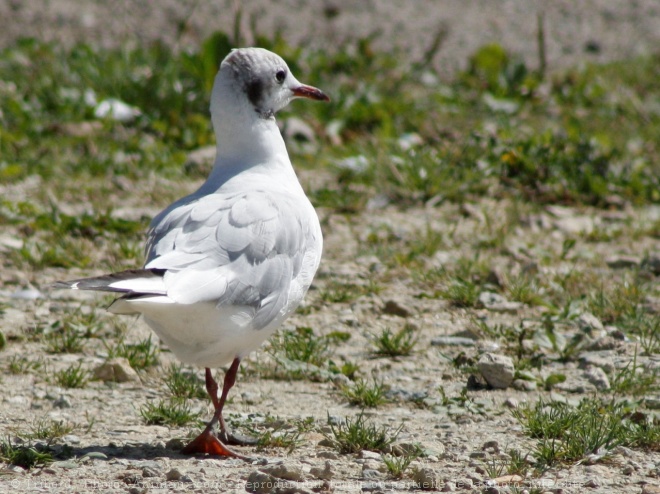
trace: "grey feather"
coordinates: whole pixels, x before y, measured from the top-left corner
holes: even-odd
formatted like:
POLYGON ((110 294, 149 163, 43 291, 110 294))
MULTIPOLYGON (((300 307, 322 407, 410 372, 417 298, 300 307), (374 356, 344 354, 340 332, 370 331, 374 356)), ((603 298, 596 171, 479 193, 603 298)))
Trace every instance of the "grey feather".
POLYGON ((304 228, 301 215, 309 213, 309 209, 301 211, 299 198, 293 199, 287 191, 257 191, 235 196, 212 194, 192 199, 186 204, 179 203, 176 209, 158 219, 157 223, 151 225, 147 267, 166 270, 165 280, 168 296, 180 303, 190 304, 205 301, 214 301, 217 306, 230 305, 252 307, 256 310, 253 323, 257 327, 266 325, 286 305, 291 283, 300 271, 305 250, 317 244, 313 231, 304 228))

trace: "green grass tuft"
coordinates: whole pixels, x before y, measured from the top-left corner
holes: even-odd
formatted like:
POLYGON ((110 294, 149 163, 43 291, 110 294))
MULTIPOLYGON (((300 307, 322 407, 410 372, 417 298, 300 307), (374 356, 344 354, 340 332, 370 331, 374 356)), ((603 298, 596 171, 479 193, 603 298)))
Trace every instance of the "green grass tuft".
POLYGON ((575 407, 564 403, 539 401, 534 405, 526 405, 513 410, 512 413, 522 426, 528 436, 536 440, 536 444, 532 452, 536 461, 536 469, 543 470, 560 464, 575 463, 590 455, 603 455, 617 446, 640 446, 646 449, 657 449, 660 426, 656 420, 646 418, 644 414, 633 413, 623 404, 614 402, 606 403, 596 398, 585 398, 575 407))
POLYGON ((23 438, 31 440, 45 440, 49 443, 59 438, 69 434, 74 430, 75 426, 74 424, 60 420, 56 420, 49 418, 43 418, 31 424, 29 432, 19 433, 17 435, 23 438))
POLYGON ((121 341, 113 347, 108 347, 108 358, 126 358, 133 369, 138 370, 142 370, 157 365, 159 361, 158 359, 159 349, 151 342, 151 334, 148 338, 134 344, 128 344, 121 341))
POLYGON ((86 386, 89 380, 89 372, 85 369, 82 368, 82 363, 78 363, 77 365, 73 365, 63 370, 59 371, 54 374, 54 379, 57 384, 65 388, 82 388, 86 386))
POLYGON ((289 330, 281 331, 275 338, 271 339, 268 351, 273 355, 279 354, 290 360, 310 364, 319 367, 324 366, 330 354, 330 340, 324 337, 316 336, 311 328, 307 327, 299 327, 294 330, 289 330))
POLYGON ((53 461, 53 457, 50 449, 30 444, 15 444, 8 438, 0 441, 0 460, 9 464, 18 466, 27 469, 31 469, 35 467, 45 466, 53 461))
POLYGON ((325 433, 326 437, 341 454, 357 453, 363 450, 369 450, 379 452, 386 452, 399 434, 403 426, 391 432, 385 427, 378 427, 372 423, 368 423, 363 413, 362 413, 352 420, 347 418, 345 422, 335 425, 329 419, 330 433, 325 433))
POLYGON ((207 395, 204 381, 197 376, 194 370, 184 369, 183 365, 179 365, 173 364, 167 369, 167 373, 164 379, 165 383, 173 397, 192 399, 205 399, 207 395))
POLYGON ((401 479, 403 478, 411 463, 421 455, 418 451, 413 451, 413 452, 397 456, 386 454, 380 455, 387 469, 389 476, 394 479, 401 479))
POLYGON ((34 360, 30 360, 26 357, 21 355, 14 355, 8 359, 7 371, 11 374, 17 375, 22 374, 26 374, 30 372, 34 372, 38 371, 44 367, 44 361, 41 359, 34 360))
POLYGON ((140 413, 144 421, 148 425, 182 426, 199 423, 199 418, 202 413, 192 411, 186 400, 181 398, 171 398, 168 400, 160 400, 158 403, 148 402, 140 408, 140 413))
POLYGON ((385 328, 380 334, 372 336, 372 342, 375 347, 374 353, 377 355, 392 357, 407 356, 411 355, 417 342, 417 336, 415 328, 409 325, 405 325, 400 331, 393 333, 389 328, 385 328))
POLYGON ((375 380, 370 384, 360 379, 349 385, 345 385, 340 388, 341 395, 348 400, 349 404, 363 408, 376 408, 380 405, 386 403, 387 399, 385 395, 386 387, 375 380))

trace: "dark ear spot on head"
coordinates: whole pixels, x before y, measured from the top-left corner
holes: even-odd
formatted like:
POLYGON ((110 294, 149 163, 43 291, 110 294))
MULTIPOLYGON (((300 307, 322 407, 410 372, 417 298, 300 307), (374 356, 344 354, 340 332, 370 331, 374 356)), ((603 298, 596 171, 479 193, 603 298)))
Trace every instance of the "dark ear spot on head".
POLYGON ((262 99, 263 88, 263 84, 258 78, 249 82, 246 88, 246 91, 248 98, 253 105, 253 106, 258 107, 262 99))

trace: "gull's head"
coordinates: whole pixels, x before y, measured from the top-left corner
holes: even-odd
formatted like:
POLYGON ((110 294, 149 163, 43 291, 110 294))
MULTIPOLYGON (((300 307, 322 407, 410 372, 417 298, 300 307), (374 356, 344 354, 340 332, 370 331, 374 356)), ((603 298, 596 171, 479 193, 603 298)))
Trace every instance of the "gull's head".
POLYGON ((292 99, 301 97, 321 101, 329 101, 328 96, 318 89, 301 83, 293 76, 284 60, 276 54, 261 48, 243 48, 233 50, 222 62, 218 76, 225 85, 229 84, 236 98, 243 98, 261 118, 270 118, 278 111, 286 106, 292 99))

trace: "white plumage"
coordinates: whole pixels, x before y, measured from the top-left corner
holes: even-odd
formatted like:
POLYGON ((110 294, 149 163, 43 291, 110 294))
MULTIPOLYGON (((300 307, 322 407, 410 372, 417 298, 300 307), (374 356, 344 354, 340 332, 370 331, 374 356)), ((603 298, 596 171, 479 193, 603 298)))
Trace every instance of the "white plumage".
MULTIPOLYGON (((318 218, 296 176, 274 117, 275 113, 296 97, 327 100, 322 91, 299 83, 279 56, 259 48, 233 50, 222 63, 215 81, 211 103, 211 111, 217 142, 217 157, 209 178, 196 192, 175 202, 155 217, 150 226, 147 244, 147 260, 143 270, 135 270, 94 278, 57 283, 56 287, 122 292, 122 296, 111 305, 109 311, 119 314, 142 314, 146 321, 181 361, 204 367, 218 367, 234 361, 236 370, 241 359, 267 339, 301 302, 319 265, 322 248, 322 237, 318 218)), ((221 409, 229 387, 226 376, 221 402, 216 414, 224 431, 221 409)))

